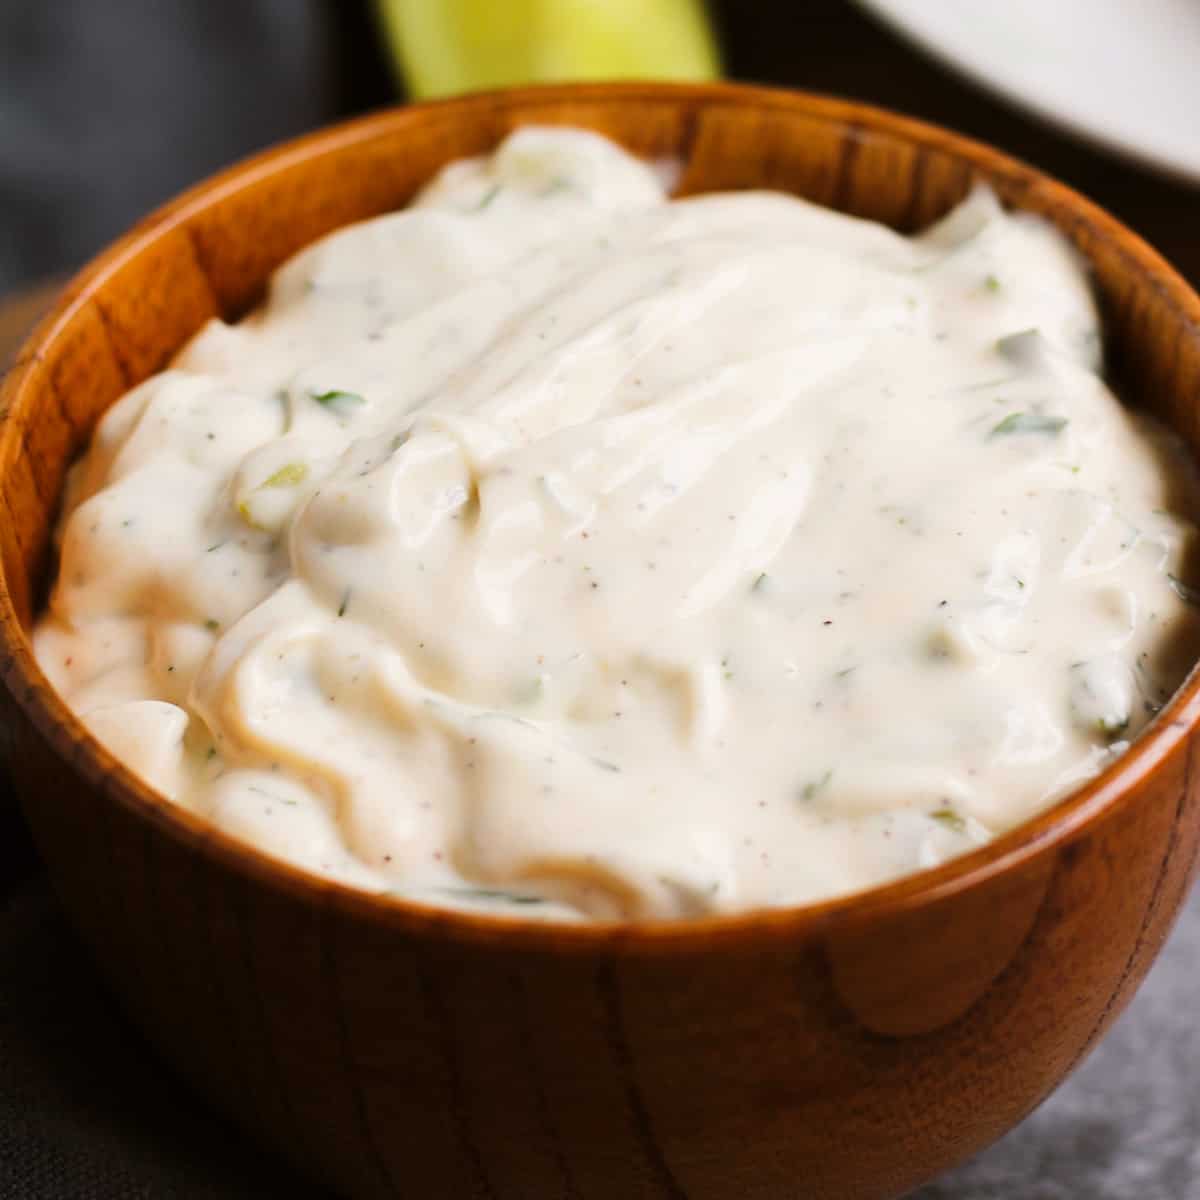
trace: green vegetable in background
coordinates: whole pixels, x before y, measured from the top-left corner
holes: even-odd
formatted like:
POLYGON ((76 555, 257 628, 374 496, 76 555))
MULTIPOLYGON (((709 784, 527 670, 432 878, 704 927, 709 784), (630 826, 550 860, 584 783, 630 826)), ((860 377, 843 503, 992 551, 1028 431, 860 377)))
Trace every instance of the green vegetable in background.
POLYGON ((710 79, 719 73, 718 53, 702 0, 376 0, 376 6, 392 56, 414 100, 513 84, 591 79, 710 79))

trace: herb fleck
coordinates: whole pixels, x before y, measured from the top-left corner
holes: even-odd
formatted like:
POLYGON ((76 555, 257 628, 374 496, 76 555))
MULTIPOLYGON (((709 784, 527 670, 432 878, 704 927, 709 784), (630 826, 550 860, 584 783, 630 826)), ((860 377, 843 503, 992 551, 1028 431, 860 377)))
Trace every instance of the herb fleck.
POLYGON ((1017 412, 1008 415, 991 430, 989 437, 1032 433, 1053 435, 1059 433, 1069 422, 1067 418, 1053 415, 1023 412, 1017 412))
POLYGON ((248 785, 247 790, 260 795, 268 799, 282 804, 286 806, 297 806, 299 802, 295 799, 286 797, 254 785, 248 785))
POLYGON ((530 705, 540 702, 544 694, 544 677, 540 675, 534 675, 522 685, 517 688, 514 699, 517 704, 530 705))
POLYGON ((289 391, 285 388, 274 392, 274 399, 281 406, 282 432, 286 434, 292 429, 292 416, 289 391))
POLYGON ((518 905, 534 905, 545 903, 541 897, 483 888, 458 888, 452 887, 439 889, 441 894, 467 900, 500 902, 518 905))
POLYGON ((267 478, 261 486, 267 488, 288 487, 298 485, 308 476, 308 467, 306 463, 300 462, 291 462, 280 468, 267 478))
POLYGON ((1018 366, 1031 367, 1035 365, 1040 355, 1044 350, 1044 341, 1039 331, 1034 327, 999 338, 994 345, 998 354, 1018 366))
POLYGON ((498 196, 502 189, 501 184, 493 184, 484 194, 476 206, 470 211, 479 212, 484 210, 490 206, 498 196))
POLYGON ((361 394, 347 390, 337 389, 332 389, 321 393, 310 391, 309 394, 314 401, 339 416, 346 415, 348 409, 363 405, 367 402, 361 394))
POLYGON ((1130 722, 1130 714, 1119 717, 1113 716, 1103 716, 1097 719, 1096 724, 1097 732, 1102 736, 1110 740, 1116 740, 1127 730, 1130 722))
POLYGON ((801 799, 806 802, 811 801, 829 785, 833 774, 833 769, 829 768, 820 776, 804 784, 801 790, 801 799))
POLYGON ((255 519, 248 500, 241 500, 237 506, 237 512, 246 525, 255 530, 261 532, 268 532, 267 527, 259 523, 255 519))
POLYGON ((963 834, 966 830, 966 819, 950 806, 944 806, 929 813, 929 817, 954 833, 963 834))

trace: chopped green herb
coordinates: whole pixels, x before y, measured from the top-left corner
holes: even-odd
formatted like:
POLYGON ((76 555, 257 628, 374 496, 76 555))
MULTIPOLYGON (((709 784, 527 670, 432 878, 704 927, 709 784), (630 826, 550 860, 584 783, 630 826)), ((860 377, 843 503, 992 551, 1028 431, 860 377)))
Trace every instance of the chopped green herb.
POLYGON ((988 291, 994 293, 999 291, 1001 287, 998 277, 994 274, 990 274, 985 277, 984 286, 988 291))
POLYGON ((998 354, 1017 365, 1027 367, 1035 365, 1045 348, 1044 338, 1036 328, 1030 328, 999 338, 995 345, 998 354))
POLYGON ((211 631, 215 631, 220 628, 220 622, 213 618, 207 618, 204 623, 205 628, 211 631))
POLYGON ((261 487, 266 488, 288 487, 298 485, 308 476, 308 467, 306 463, 300 462, 293 462, 287 464, 276 471, 264 481, 261 487))
POLYGON ((210 746, 206 754, 206 762, 215 758, 217 751, 215 746, 210 746))
POLYGON ((834 770, 830 768, 817 778, 806 783, 801 790, 801 799, 806 802, 812 800, 824 790, 830 783, 834 770))
POLYGON ((226 544, 226 540, 224 539, 207 547, 206 553, 211 553, 221 548, 226 544))
POLYGON ((540 897, 507 892, 500 890, 464 887, 465 888, 448 887, 437 889, 441 894, 467 900, 484 901, 495 901, 519 905, 536 905, 546 902, 540 897))
POLYGON ((282 424, 282 432, 286 434, 291 430, 293 421, 292 416, 290 397, 288 389, 279 389, 273 396, 281 408, 282 424))
POLYGON ((1181 600, 1190 605, 1200 606, 1200 589, 1189 584, 1172 574, 1168 573, 1167 578, 1172 589, 1181 600))
POLYGON ((966 820, 956 810, 946 805, 929 813, 929 817, 954 833, 963 834, 966 830, 966 820))
POLYGON ((347 390, 334 389, 319 393, 310 391, 309 394, 314 401, 337 415, 346 415, 348 410, 365 404, 366 400, 361 394, 347 390))
POLYGON ((1130 714, 1120 717, 1108 716, 1097 718, 1096 727, 1099 734, 1111 740, 1116 740, 1127 730, 1131 719, 1130 714))
POLYGON ((299 802, 297 800, 285 797, 255 785, 248 785, 247 790, 255 793, 275 802, 288 806, 297 806, 299 802))
MULTIPOLYGON (((309 469, 307 464, 302 462, 287 463, 277 470, 253 491, 257 492, 266 489, 284 488, 297 486, 307 478, 309 469)), ((237 511, 242 520, 251 528, 261 532, 270 532, 269 527, 256 519, 251 503, 251 497, 247 497, 237 503, 237 511)))
POLYGON ((768 579, 768 574, 764 572, 758 575, 751 587, 751 591, 756 592, 760 591, 765 585, 768 579))
POLYGON ((1069 423, 1068 418, 1052 415, 1022 412, 1017 412, 1008 415, 991 430, 989 438, 999 436, 1018 434, 1057 434, 1069 423))
POLYGON ((595 766, 608 772, 619 773, 622 769, 616 764, 598 757, 593 757, 592 761, 595 766))
POLYGON ((348 607, 352 593, 352 588, 347 587, 342 595, 337 612, 339 618, 344 617, 348 607))
POLYGON ((255 530, 261 532, 268 532, 268 528, 255 520, 250 507, 249 501, 244 499, 237 504, 237 512, 246 525, 255 530))
POLYGON ((498 196, 502 189, 501 184, 495 184, 486 191, 478 203, 472 211, 477 212, 481 212, 490 206, 498 196))

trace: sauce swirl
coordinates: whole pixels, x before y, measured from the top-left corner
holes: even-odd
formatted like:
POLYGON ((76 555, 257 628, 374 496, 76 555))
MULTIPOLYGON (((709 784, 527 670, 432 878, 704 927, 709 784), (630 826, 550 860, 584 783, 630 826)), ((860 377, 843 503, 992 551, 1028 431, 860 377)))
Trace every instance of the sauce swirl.
POLYGON ((1175 689, 1200 647, 1195 595, 1186 581, 1196 499, 1192 468, 1164 430, 1120 405, 1102 381, 1099 324, 1082 267, 1055 231, 980 192, 915 239, 778 194, 754 191, 669 201, 659 173, 589 132, 525 128, 488 157, 448 166, 408 210, 342 230, 299 253, 275 275, 265 306, 235 327, 212 321, 165 371, 132 390, 103 419, 69 486, 58 580, 35 637, 42 668, 101 740, 172 799, 269 852, 322 875, 439 904, 555 918, 682 917, 802 903, 865 887, 961 853, 1046 807, 1118 755, 1175 689))

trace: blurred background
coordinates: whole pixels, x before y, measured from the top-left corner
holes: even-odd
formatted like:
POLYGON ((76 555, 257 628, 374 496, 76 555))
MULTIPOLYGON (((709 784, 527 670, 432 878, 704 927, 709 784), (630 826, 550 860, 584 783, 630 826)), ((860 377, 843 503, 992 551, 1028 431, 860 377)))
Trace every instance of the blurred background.
MULTIPOLYGON (((266 145, 341 118, 402 100, 408 85, 422 92, 556 75, 704 75, 714 68, 702 34, 706 11, 728 77, 829 91, 882 103, 981 136, 1072 182, 1150 237, 1195 277, 1200 273, 1200 241, 1193 234, 1196 192, 1159 171, 1141 170, 994 96, 998 81, 1008 96, 1067 120, 1076 90, 1059 97, 1052 88, 1072 83, 1072 69, 1114 112, 1088 111, 1074 126, 1101 135, 1153 101, 1141 129, 1131 119, 1123 141, 1134 151, 1169 133, 1169 121, 1190 122, 1197 87, 1190 57, 1200 49, 1200 6, 1191 0, 1004 0, 901 0, 858 5, 850 0, 527 0, 74 0, 0 0, 0 295, 70 271, 147 210, 218 167, 266 145), (1081 62, 1054 63, 1055 39, 1068 40, 1081 62), (993 84, 992 92, 973 86, 943 62, 993 84), (1129 19, 1135 19, 1143 41, 1121 45, 1129 19), (1119 69, 1106 71, 1105 54, 1116 57, 1119 69), (1173 80, 1171 54, 1184 57, 1173 80)), ((1169 143, 1157 157, 1179 175, 1169 143)))
MULTIPOLYGON (((257 149, 324 124, 406 99, 495 83, 578 77, 726 77, 829 92, 882 104, 980 137, 1077 186, 1150 240, 1194 282, 1200 282, 1200 131, 1200 0, 509 0, 0 0, 0 367, 63 278, 145 212, 210 172, 257 149)), ((174 1083, 117 1012, 58 914, 14 807, 0 793, 0 1198, 318 1197, 301 1181, 290 1181, 174 1083)), ((925 1200, 1200 1200, 1200 1036, 1192 1019, 1194 963, 1200 954, 1200 902, 1195 897, 1138 1000, 1084 1067, 1040 1111, 983 1156, 918 1194, 925 1200)))

